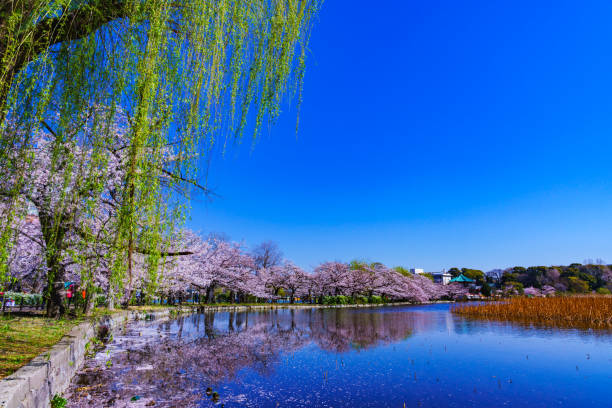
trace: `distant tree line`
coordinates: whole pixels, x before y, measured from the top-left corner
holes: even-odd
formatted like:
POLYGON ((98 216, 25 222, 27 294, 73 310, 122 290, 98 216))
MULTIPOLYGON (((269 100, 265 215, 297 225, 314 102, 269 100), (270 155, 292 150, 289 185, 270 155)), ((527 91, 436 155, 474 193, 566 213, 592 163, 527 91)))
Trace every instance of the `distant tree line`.
POLYGON ((547 289, 553 289, 557 292, 580 293, 588 293, 595 292, 601 294, 611 294, 612 288, 612 265, 606 265, 599 259, 596 264, 589 260, 583 264, 579 263, 573 263, 567 266, 533 266, 527 267, 517 266, 503 270, 497 269, 485 272, 475 269, 453 267, 448 271, 454 278, 461 274, 475 281, 476 285, 481 286, 483 293, 492 287, 504 290, 513 290, 522 294, 526 288, 547 289))

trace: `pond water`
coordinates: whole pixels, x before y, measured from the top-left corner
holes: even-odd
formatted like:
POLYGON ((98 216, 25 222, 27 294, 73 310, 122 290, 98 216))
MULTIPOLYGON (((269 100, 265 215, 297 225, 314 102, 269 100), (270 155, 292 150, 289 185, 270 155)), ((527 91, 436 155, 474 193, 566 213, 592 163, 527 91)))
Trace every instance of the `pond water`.
POLYGON ((531 407, 612 407, 612 332, 545 328, 469 319, 451 314, 449 304, 350 309, 279 310, 243 313, 222 312, 191 315, 166 322, 140 322, 129 326, 125 333, 116 336, 108 348, 87 362, 83 370, 74 378, 68 394, 69 406, 284 407, 490 407, 494 406, 531 407))

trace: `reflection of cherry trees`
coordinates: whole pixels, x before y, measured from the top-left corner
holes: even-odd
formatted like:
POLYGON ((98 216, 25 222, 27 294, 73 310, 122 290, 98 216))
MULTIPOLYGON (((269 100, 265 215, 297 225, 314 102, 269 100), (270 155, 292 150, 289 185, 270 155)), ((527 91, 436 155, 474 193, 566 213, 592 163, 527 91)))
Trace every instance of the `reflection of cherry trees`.
POLYGON ((417 314, 397 312, 376 312, 340 309, 328 310, 311 309, 302 311, 288 310, 253 313, 209 313, 190 316, 159 325, 159 334, 144 339, 138 335, 141 329, 135 327, 131 336, 116 336, 124 351, 111 355, 112 365, 107 366, 104 352, 99 359, 88 361, 84 370, 74 379, 69 392, 70 407, 97 406, 112 399, 115 405, 126 404, 133 395, 143 396, 147 401, 156 400, 156 406, 186 406, 202 398, 205 389, 209 386, 214 387, 223 382, 236 380, 241 370, 247 368, 263 375, 271 374, 282 355, 295 352, 312 342, 325 351, 339 352, 374 347, 399 341, 411 335, 414 329, 423 325, 417 314))
POLYGON ((344 352, 354 349, 365 349, 384 344, 388 344, 400 341, 412 335, 413 332, 431 324, 431 320, 421 313, 387 312, 382 313, 357 311, 342 309, 330 309, 311 313, 309 323, 310 333, 315 343, 322 349, 337 352, 344 352))
POLYGON ((233 313, 223 319, 225 328, 220 328, 215 322, 215 313, 196 315, 196 319, 180 319, 178 331, 174 335, 152 338, 143 346, 133 349, 129 348, 133 343, 127 342, 125 352, 114 355, 111 365, 107 366, 104 362, 90 361, 82 372, 76 376, 69 392, 70 407, 97 407, 104 401, 119 405, 127 404, 133 395, 143 395, 156 401, 156 406, 187 406, 203 396, 203 390, 222 381, 233 379, 241 369, 248 367, 264 375, 270 372, 282 353, 300 349, 310 338, 304 328, 278 321, 270 314, 252 315, 233 313), (185 325, 190 326, 190 332, 186 334, 185 325), (79 390, 81 386, 91 387, 79 390))

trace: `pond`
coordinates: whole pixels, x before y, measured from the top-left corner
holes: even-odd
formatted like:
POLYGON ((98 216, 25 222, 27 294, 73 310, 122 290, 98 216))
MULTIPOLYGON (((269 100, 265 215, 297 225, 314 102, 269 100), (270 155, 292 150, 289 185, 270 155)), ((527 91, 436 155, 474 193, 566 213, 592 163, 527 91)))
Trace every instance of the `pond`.
POLYGON ((610 392, 612 388, 612 332, 545 328, 498 322, 472 320, 453 315, 447 303, 421 306, 392 306, 376 308, 310 309, 284 309, 256 312, 223 312, 196 314, 164 322, 137 322, 114 338, 108 348, 89 361, 73 380, 68 394, 69 406, 244 407, 485 407, 495 406, 564 407, 612 407, 610 392))

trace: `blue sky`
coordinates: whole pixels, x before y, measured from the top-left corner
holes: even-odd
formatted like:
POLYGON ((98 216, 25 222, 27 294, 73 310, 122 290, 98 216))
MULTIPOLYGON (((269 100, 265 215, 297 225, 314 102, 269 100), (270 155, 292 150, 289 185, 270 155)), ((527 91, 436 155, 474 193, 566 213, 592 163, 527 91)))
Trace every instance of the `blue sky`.
POLYGON ((212 160, 208 184, 221 196, 209 203, 193 203, 191 226, 200 231, 221 231, 249 246, 265 240, 277 241, 288 258, 309 269, 326 260, 368 259, 396 265, 423 267, 431 271, 454 266, 485 269, 522 265, 565 264, 598 257, 612 263, 612 167, 609 160, 612 155, 612 3, 601 1, 426 1, 381 1, 377 2, 329 0, 324 4, 313 34, 298 137, 294 133, 295 111, 287 107, 277 125, 263 134, 253 150, 249 141, 212 160))

